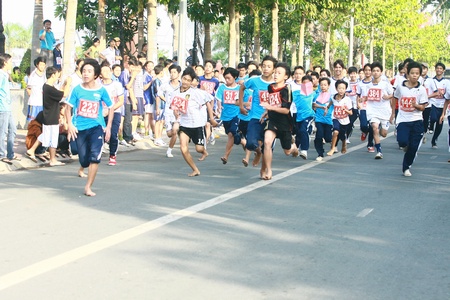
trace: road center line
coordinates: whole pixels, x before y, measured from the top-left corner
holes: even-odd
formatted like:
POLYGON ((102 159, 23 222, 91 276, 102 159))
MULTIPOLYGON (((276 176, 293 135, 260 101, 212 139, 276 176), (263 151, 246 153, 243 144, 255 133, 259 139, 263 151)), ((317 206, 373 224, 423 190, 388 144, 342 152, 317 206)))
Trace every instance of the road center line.
POLYGON ((356 215, 358 216, 356 217, 363 218, 365 217, 369 214, 375 209, 372 208, 368 208, 364 209, 356 215))
MULTIPOLYGON (((325 162, 341 156, 343 154, 335 154, 335 155, 327 157, 321 162, 310 162, 306 164, 286 171, 276 175, 269 181, 262 180, 244 187, 237 189, 203 202, 175 212, 107 237, 63 253, 38 262, 18 270, 11 272, 0 277, 0 291, 12 286, 60 267, 72 262, 113 246, 171 223, 183 218, 188 217, 209 208, 225 202, 229 200, 276 182, 285 178, 317 166, 325 162)), ((347 154, 362 148, 366 146, 365 143, 347 149, 347 154)), ((391 132, 387 137, 392 136, 391 132)))

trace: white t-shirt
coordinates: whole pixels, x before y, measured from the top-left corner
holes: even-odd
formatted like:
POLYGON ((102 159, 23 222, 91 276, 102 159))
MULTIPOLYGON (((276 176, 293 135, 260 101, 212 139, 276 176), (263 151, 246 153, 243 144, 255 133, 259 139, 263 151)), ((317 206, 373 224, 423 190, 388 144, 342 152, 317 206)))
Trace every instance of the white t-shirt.
POLYGON ((106 49, 101 52, 101 53, 106 59, 109 63, 111 67, 112 66, 116 63, 115 57, 115 53, 116 53, 114 48, 108 47, 106 49))
POLYGON ((423 120, 422 111, 415 109, 412 105, 413 101, 418 104, 423 104, 428 103, 428 97, 425 89, 419 82, 416 87, 412 88, 407 87, 404 82, 398 86, 394 93, 394 97, 398 99, 398 104, 399 108, 397 117, 396 122, 398 124, 404 122, 411 122, 419 120, 423 120))
POLYGON ((180 111, 180 126, 191 128, 196 128, 205 126, 206 120, 204 113, 202 112, 206 107, 206 103, 213 100, 212 96, 205 92, 199 89, 189 88, 186 92, 181 92, 180 90, 174 91, 171 102, 175 101, 177 98, 181 98, 183 101, 187 101, 186 112, 184 113, 180 111))
POLYGON ((180 86, 180 84, 179 84, 175 87, 170 84, 170 82, 166 83, 163 83, 158 89, 158 94, 156 94, 160 97, 164 97, 164 98, 166 102, 164 112, 165 120, 168 122, 176 122, 175 117, 173 113, 173 111, 170 107, 172 98, 174 93, 179 90, 180 86))
POLYGON ((389 82, 385 81, 381 81, 377 84, 373 83, 368 84, 366 88, 362 92, 361 97, 367 97, 367 105, 366 109, 367 115, 367 119, 369 120, 373 118, 376 118, 384 120, 389 120, 392 112, 391 103, 390 99, 386 100, 382 97, 393 94, 393 90, 392 86, 389 82))
POLYGON ((339 101, 335 99, 335 96, 332 97, 333 106, 333 110, 332 119, 337 119, 341 125, 346 125, 350 123, 350 120, 348 115, 344 110, 344 109, 348 110, 352 108, 352 102, 350 98, 346 96, 344 96, 344 98, 340 100, 339 101))
POLYGON ((36 70, 34 70, 30 75, 28 82, 27 88, 31 88, 31 92, 28 101, 28 105, 33 106, 43 106, 43 95, 42 88, 46 81, 45 75, 45 71, 41 76, 37 74, 36 70))
POLYGON ((355 81, 357 82, 349 82, 348 88, 346 92, 346 95, 352 100, 353 108, 356 109, 357 109, 357 96, 359 81, 355 81))
MULTIPOLYGON (((432 78, 428 77, 424 80, 423 86, 425 87, 428 96, 437 91, 434 83, 432 78)), ((427 107, 427 108, 431 107, 431 102, 429 97, 429 101, 427 107)))
MULTIPOLYGON (((330 86, 329 89, 328 93, 329 92, 331 96, 334 96, 337 92, 335 85, 335 84, 337 80, 338 79, 336 79, 332 77, 330 79, 331 84, 330 82, 330 86)), ((344 77, 345 78, 340 79, 347 82, 348 84, 349 82, 348 78, 344 77)))
POLYGON ((429 98, 429 102, 433 105, 438 108, 442 108, 444 107, 445 99, 444 95, 446 94, 446 90, 450 87, 450 82, 448 79, 442 78, 440 80, 435 77, 431 80, 431 82, 430 87, 433 88, 434 86, 433 92, 429 93, 431 94, 435 91, 439 91, 443 96, 432 98, 429 98))
MULTIPOLYGON (((357 95, 361 96, 363 92, 368 86, 370 83, 371 85, 371 81, 367 82, 362 80, 358 82, 357 89, 357 95)), ((365 110, 367 105, 367 103, 366 101, 362 101, 364 102, 360 103, 360 110, 365 110)))
MULTIPOLYGON (((118 102, 119 97, 124 95, 124 91, 123 87, 121 83, 113 80, 110 84, 104 84, 102 81, 102 86, 106 89, 110 98, 114 105, 118 102)), ((119 107, 113 112, 117 113, 121 113, 121 107, 119 107)), ((104 116, 106 116, 108 112, 105 108, 104 112, 104 116)))

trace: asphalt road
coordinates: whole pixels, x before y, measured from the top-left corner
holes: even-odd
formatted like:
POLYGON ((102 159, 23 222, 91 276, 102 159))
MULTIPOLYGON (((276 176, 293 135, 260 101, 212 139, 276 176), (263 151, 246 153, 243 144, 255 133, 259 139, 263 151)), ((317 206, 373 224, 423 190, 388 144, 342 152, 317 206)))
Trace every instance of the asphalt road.
POLYGON ((449 178, 450 168, 445 126, 436 150, 428 144, 423 146, 411 170, 413 177, 403 177, 401 171, 403 152, 398 149, 393 135, 382 141, 384 158, 376 161, 356 136, 351 139, 349 153, 326 158, 322 163, 315 162, 315 149, 310 149, 308 159, 285 157, 280 148, 276 147, 274 157, 274 178, 270 181, 260 181, 258 168, 241 166, 242 148, 235 147, 226 166, 220 161, 225 145, 225 137, 218 139, 215 146, 209 147, 210 157, 198 164, 202 175, 191 179, 186 176, 190 170, 176 148, 173 159, 164 158, 165 149, 138 150, 119 154, 117 167, 109 167, 103 161, 93 189, 98 195, 92 198, 82 196, 84 180, 76 176, 77 162, 61 167, 17 171, 1 175, 0 191, 0 299, 450 299, 450 223, 449 178))

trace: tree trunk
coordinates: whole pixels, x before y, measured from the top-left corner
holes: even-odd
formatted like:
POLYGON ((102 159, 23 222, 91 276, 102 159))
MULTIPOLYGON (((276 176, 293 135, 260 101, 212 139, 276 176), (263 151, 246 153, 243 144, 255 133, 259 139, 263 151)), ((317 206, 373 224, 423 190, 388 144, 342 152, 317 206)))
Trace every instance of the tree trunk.
POLYGON ((292 43, 291 46, 291 55, 292 59, 291 62, 291 66, 293 67, 298 65, 297 62, 297 45, 294 43, 292 43))
POLYGON ((279 36, 277 52, 278 52, 278 57, 276 57, 279 61, 283 61, 283 46, 285 47, 285 45, 284 45, 286 42, 285 40, 283 44, 283 41, 280 36, 279 36))
POLYGON ((260 23, 259 8, 255 8, 253 9, 254 19, 254 43, 253 56, 253 60, 254 60, 259 63, 260 61, 260 54, 261 50, 260 39, 260 33, 261 35, 260 28, 260 23))
POLYGON ((272 7, 272 42, 271 53, 274 58, 278 57, 278 48, 279 38, 278 19, 278 14, 279 10, 278 5, 278 1, 275 1, 272 7))
POLYGON ((40 47, 39 32, 43 27, 43 11, 42 0, 35 0, 34 11, 33 29, 32 34, 31 60, 30 70, 33 71, 35 67, 34 65, 34 61, 39 55, 40 51, 40 47))
POLYGON ((101 51, 106 48, 106 33, 105 12, 105 1, 107 0, 99 0, 98 12, 97 29, 97 37, 99 38, 100 42, 99 48, 100 50, 101 51))
POLYGON ((156 13, 157 4, 156 0, 147 0, 147 39, 148 43, 147 60, 154 61, 158 60, 157 59, 157 43, 156 39, 157 23, 157 11, 156 13))
POLYGON ((303 66, 304 64, 304 56, 305 40, 305 36, 306 20, 305 16, 302 14, 300 27, 299 38, 298 60, 298 65, 303 66))
POLYGON ((142 50, 142 47, 145 41, 144 32, 144 0, 139 0, 138 5, 138 49, 137 49, 139 54, 142 50))
POLYGON ((234 0, 229 1, 228 11, 229 31, 229 37, 228 58, 228 65, 233 67, 236 66, 236 27, 235 20, 236 22, 235 15, 235 4, 234 0))
POLYGON ((383 41, 382 56, 382 62, 383 70, 386 70, 386 42, 384 38, 383 41))
POLYGON ((325 44, 325 57, 324 61, 325 65, 325 69, 326 69, 330 70, 330 52, 331 34, 331 25, 327 25, 326 37, 325 44))
POLYGON ((240 50, 240 14, 239 12, 235 12, 235 16, 236 32, 236 65, 241 61, 240 50))
POLYGON ((204 25, 204 35, 205 33, 204 42, 204 60, 211 60, 212 58, 211 38, 211 35, 210 24, 206 23, 204 25))
POLYGON ((68 0, 67 5, 66 17, 65 22, 64 40, 63 49, 64 55, 62 68, 63 72, 62 77, 64 78, 70 75, 73 71, 72 65, 73 63, 73 55, 74 51, 75 37, 77 10, 77 0, 68 0))
POLYGON ((370 53, 369 62, 372 63, 373 63, 374 55, 374 28, 372 27, 370 38, 370 53))
POLYGON ((168 16, 172 24, 171 26, 173 30, 173 41, 172 43, 174 51, 176 51, 173 56, 178 55, 179 55, 177 50, 178 48, 179 29, 179 23, 180 17, 179 19, 179 14, 175 14, 169 13, 168 16))

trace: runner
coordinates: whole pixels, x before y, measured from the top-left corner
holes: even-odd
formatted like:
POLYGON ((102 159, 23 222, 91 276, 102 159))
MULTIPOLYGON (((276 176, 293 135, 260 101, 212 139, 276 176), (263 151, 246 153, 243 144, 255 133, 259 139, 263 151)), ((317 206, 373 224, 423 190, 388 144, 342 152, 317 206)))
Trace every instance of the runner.
MULTIPOLYGON (((260 122, 261 117, 264 112, 264 108, 259 103, 267 101, 268 92, 267 90, 269 85, 273 82, 274 67, 277 61, 274 57, 267 56, 262 59, 262 75, 258 77, 248 79, 240 88, 239 99, 240 112, 244 115, 250 114, 251 119, 248 124, 246 149, 257 152, 253 162, 253 166, 257 166, 260 161, 262 153, 261 150, 262 142, 264 137, 263 126, 260 122), (253 89, 251 110, 249 112, 244 106, 243 97, 246 89, 253 89)), ((246 165, 244 160, 242 164, 246 165)))
POLYGON ((427 105, 428 101, 426 90, 418 81, 422 72, 422 66, 416 62, 409 62, 407 69, 408 80, 404 81, 401 85, 397 85, 397 88, 394 93, 394 97, 399 103, 399 111, 396 119, 397 129, 397 140, 401 148, 402 146, 405 153, 403 160, 402 169, 403 175, 408 177, 411 176, 410 168, 413 163, 420 145, 423 134, 423 119, 422 112, 427 105))
POLYGON ((327 143, 331 143, 332 139, 332 110, 327 110, 326 112, 326 107, 331 100, 331 96, 328 91, 330 83, 330 79, 326 77, 320 79, 319 83, 321 92, 315 98, 313 103, 313 107, 315 111, 315 120, 316 132, 314 141, 314 145, 319 157, 315 160, 319 162, 323 160, 324 153, 323 142, 324 141, 327 143))
POLYGON ((367 118, 373 131, 375 146, 377 153, 374 159, 382 159, 383 157, 380 140, 380 135, 386 138, 389 127, 389 124, 394 122, 395 116, 395 108, 394 101, 391 101, 393 94, 393 88, 389 82, 382 80, 383 66, 378 62, 374 62, 371 66, 373 81, 363 90, 361 95, 367 102, 366 113, 367 111, 367 118))
POLYGON ((261 121, 264 125, 264 138, 263 161, 260 172, 261 179, 268 180, 272 179, 272 171, 273 145, 275 138, 279 138, 281 146, 287 156, 292 154, 293 157, 297 157, 299 152, 296 146, 292 141, 291 131, 293 122, 290 113, 290 106, 292 98, 290 86, 286 85, 286 81, 290 76, 290 70, 287 64, 278 62, 275 66, 274 79, 275 83, 269 85, 267 101, 263 101, 259 104, 266 109, 261 118, 261 121))
POLYGON ((431 145, 433 149, 437 149, 437 140, 443 128, 443 124, 439 120, 443 112, 444 102, 445 102, 444 95, 449 87, 450 89, 450 81, 444 78, 443 76, 446 68, 444 64, 439 61, 435 66, 436 76, 432 79, 434 87, 432 91, 436 91, 429 98, 431 105, 430 118, 430 122, 429 127, 433 134, 431 141, 431 145))
POLYGON ((219 106, 220 118, 223 122, 223 125, 228 138, 224 155, 221 159, 223 164, 226 164, 229 156, 232 150, 233 144, 238 145, 244 140, 243 144, 245 147, 245 139, 242 141, 239 131, 239 120, 238 116, 239 112, 238 99, 240 86, 235 82, 239 75, 239 71, 233 68, 227 68, 224 72, 225 84, 220 85, 216 93, 216 98, 219 106))
POLYGON ((358 78, 357 68, 355 67, 351 67, 348 69, 349 79, 350 77, 349 83, 349 87, 347 92, 347 96, 352 100, 352 110, 353 114, 350 117, 350 123, 347 129, 346 135, 347 139, 347 144, 351 143, 350 142, 349 139, 352 134, 354 126, 354 124, 356 120, 359 116, 358 112, 357 93, 359 81, 358 78))
POLYGON ((179 90, 175 92, 172 97, 171 104, 173 110, 176 118, 180 117, 180 127, 179 131, 180 143, 180 149, 185 160, 192 170, 193 171, 187 175, 190 177, 199 176, 200 172, 195 163, 189 151, 188 145, 190 140, 196 145, 196 151, 203 154, 205 158, 208 154, 205 148, 205 121, 201 111, 202 107, 206 106, 211 121, 213 125, 217 125, 213 117, 211 104, 205 94, 201 91, 191 87, 192 80, 196 77, 195 71, 191 68, 187 67, 182 74, 182 84, 179 90))
POLYGON ((332 98, 324 112, 326 112, 333 104, 333 113, 332 117, 333 123, 333 133, 331 145, 331 150, 326 154, 329 156, 334 155, 336 147, 336 143, 338 139, 342 141, 342 146, 341 153, 344 154, 346 153, 346 128, 350 122, 349 117, 352 113, 352 103, 350 99, 345 94, 347 90, 348 86, 347 82, 343 80, 337 80, 335 84, 335 88, 337 92, 332 98))
POLYGON ((366 111, 367 103, 366 99, 361 97, 362 93, 372 81, 372 77, 371 64, 365 64, 363 69, 365 76, 364 80, 359 81, 357 88, 357 97, 359 113, 360 124, 361 136, 361 141, 365 141, 368 137, 367 151, 374 154, 375 150, 373 143, 373 131, 368 121, 366 111))
POLYGON ((109 141, 111 133, 111 127, 113 119, 114 110, 110 109, 108 117, 108 123, 105 129, 105 122, 102 114, 103 106, 103 101, 111 109, 113 104, 105 88, 100 85, 96 80, 100 74, 101 70, 100 66, 96 60, 86 59, 81 69, 83 79, 83 83, 75 87, 70 96, 68 103, 73 109, 75 113, 74 117, 76 126, 72 121, 71 110, 66 110, 66 117, 69 123, 68 136, 69 141, 75 139, 77 144, 79 160, 82 168, 89 168, 88 171, 87 181, 84 190, 85 196, 94 196, 96 195, 91 188, 96 176, 101 157, 101 153, 103 144, 103 136, 105 136, 105 140, 109 141))

